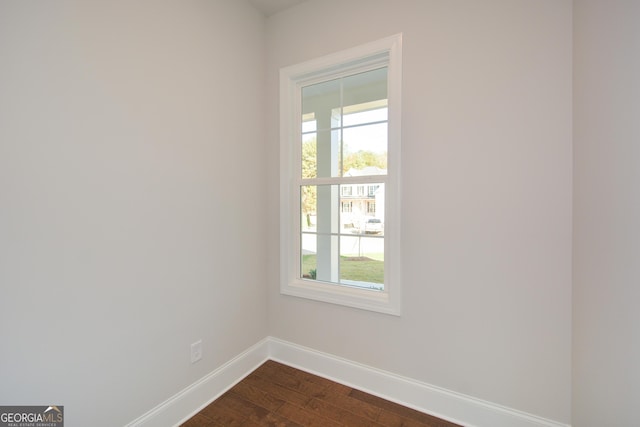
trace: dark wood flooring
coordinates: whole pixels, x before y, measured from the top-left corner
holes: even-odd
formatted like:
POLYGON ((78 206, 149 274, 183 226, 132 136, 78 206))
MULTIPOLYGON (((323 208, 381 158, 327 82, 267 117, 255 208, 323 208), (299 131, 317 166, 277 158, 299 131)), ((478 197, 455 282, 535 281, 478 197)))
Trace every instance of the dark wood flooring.
POLYGON ((461 427, 454 424, 326 379, 273 361, 267 361, 244 379, 185 423, 181 427, 199 427, 272 426, 334 427, 341 426, 355 427, 364 426, 425 427, 461 427))

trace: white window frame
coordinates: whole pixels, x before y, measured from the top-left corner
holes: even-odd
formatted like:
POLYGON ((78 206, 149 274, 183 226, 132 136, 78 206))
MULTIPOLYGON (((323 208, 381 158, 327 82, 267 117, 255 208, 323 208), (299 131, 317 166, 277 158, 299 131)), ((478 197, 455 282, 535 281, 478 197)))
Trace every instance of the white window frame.
POLYGON ((280 185, 280 289, 282 294, 305 298, 395 315, 401 315, 400 190, 401 118, 401 56, 402 34, 397 35, 285 68, 280 69, 280 162, 281 166, 280 185), (300 177, 296 176, 301 160, 299 147, 301 131, 301 88, 306 85, 336 77, 354 74, 369 67, 382 65, 388 67, 388 142, 387 175, 385 181, 385 242, 384 291, 376 291, 300 278, 300 244, 301 222, 299 191, 300 177))

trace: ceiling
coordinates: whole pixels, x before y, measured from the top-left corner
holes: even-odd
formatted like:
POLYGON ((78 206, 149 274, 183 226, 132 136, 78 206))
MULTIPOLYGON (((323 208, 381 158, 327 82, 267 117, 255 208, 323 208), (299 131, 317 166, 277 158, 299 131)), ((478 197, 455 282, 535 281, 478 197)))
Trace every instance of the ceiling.
POLYGON ((292 7, 307 0, 248 0, 250 4, 251 4, 260 11, 266 16, 269 16, 286 9, 292 7))

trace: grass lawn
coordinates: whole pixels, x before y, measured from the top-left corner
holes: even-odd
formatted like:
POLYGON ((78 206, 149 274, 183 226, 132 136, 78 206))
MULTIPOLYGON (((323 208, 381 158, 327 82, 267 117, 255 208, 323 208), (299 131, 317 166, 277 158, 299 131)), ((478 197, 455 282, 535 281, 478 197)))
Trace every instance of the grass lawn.
MULTIPOLYGON (((377 283, 384 283, 384 261, 365 257, 350 257, 340 256, 340 273, 341 279, 377 283)), ((302 271, 303 275, 307 275, 311 270, 315 270, 317 264, 316 255, 303 255, 302 271)))

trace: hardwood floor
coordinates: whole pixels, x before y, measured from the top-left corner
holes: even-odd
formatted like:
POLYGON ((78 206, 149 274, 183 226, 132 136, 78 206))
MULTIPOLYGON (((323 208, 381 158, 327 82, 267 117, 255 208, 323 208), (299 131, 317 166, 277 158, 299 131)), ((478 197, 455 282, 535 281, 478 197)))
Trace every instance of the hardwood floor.
POLYGON ((284 426, 323 427, 397 426, 408 427, 461 427, 457 425, 340 384, 273 361, 267 361, 230 390, 182 425, 182 427, 284 426))

